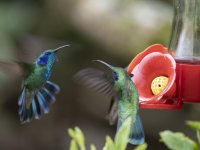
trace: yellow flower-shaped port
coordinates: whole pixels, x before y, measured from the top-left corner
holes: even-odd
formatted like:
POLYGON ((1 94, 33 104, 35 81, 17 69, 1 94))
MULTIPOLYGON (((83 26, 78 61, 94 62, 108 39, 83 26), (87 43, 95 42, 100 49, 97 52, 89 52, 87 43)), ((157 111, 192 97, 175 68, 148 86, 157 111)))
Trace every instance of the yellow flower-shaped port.
POLYGON ((162 76, 158 76, 160 77, 156 77, 155 80, 154 78, 151 84, 151 89, 153 94, 156 95, 160 94, 165 88, 167 86, 169 79, 168 77, 162 76))

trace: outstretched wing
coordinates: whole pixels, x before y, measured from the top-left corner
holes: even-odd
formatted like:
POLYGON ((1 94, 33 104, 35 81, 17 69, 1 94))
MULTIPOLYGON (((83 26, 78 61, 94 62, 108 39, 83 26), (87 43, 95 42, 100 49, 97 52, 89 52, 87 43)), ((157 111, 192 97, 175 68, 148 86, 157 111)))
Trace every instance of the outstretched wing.
POLYGON ((108 112, 106 116, 106 121, 107 119, 110 125, 114 125, 117 121, 118 115, 118 110, 117 101, 117 97, 114 97, 114 95, 111 99, 109 108, 108 112))
POLYGON ((31 70, 33 66, 34 65, 22 62, 12 61, 14 62, 6 61, 0 61, 0 72, 2 72, 9 75, 19 78, 20 77, 22 78, 26 76, 31 70))
POLYGON ((74 80, 78 82, 83 85, 84 85, 101 93, 111 96, 115 94, 114 87, 114 82, 112 78, 102 71, 97 69, 91 68, 81 69, 78 73, 77 72, 74 76, 74 80))

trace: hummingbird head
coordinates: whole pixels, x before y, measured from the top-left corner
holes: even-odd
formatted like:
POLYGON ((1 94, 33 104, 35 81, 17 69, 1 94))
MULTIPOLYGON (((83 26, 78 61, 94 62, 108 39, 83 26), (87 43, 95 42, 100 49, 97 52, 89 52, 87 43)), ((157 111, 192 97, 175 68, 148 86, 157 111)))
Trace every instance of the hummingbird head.
POLYGON ((124 69, 119 67, 114 67, 107 63, 103 61, 99 60, 94 60, 92 61, 96 61, 101 63, 108 67, 110 70, 111 68, 112 73, 112 77, 115 82, 117 82, 121 80, 123 80, 123 79, 126 75, 124 69))
POLYGON ((57 58, 56 57, 57 52, 61 49, 67 46, 68 46, 70 45, 65 45, 60 47, 59 47, 55 49, 53 49, 47 50, 41 53, 39 57, 36 61, 36 64, 41 65, 47 65, 49 63, 54 63, 55 62, 57 58))

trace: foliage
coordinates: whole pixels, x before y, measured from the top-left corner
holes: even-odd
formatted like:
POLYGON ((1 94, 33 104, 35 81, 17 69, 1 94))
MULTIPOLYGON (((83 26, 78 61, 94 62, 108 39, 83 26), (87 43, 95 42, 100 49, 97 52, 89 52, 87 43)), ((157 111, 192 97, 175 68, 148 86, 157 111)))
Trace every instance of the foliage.
POLYGON ((200 131, 200 122, 198 121, 186 121, 186 124, 193 129, 197 131, 200 131))
POLYGON ((164 131, 160 133, 161 138, 161 142, 162 140, 168 148, 172 150, 198 150, 198 146, 194 141, 187 137, 182 133, 178 132, 166 131, 164 131))
POLYGON ((84 135, 81 130, 77 127, 76 126, 74 130, 70 129, 69 128, 68 132, 72 139, 71 143, 70 150, 78 150, 78 146, 79 146, 80 150, 86 150, 85 145, 84 135))
POLYGON ((134 150, 146 150, 147 148, 147 144, 145 143, 143 144, 142 144, 135 148, 134 150))
MULTIPOLYGON (((183 134, 184 133, 168 131, 164 131, 160 133, 161 139, 161 140, 169 149, 174 150, 198 150, 199 148, 197 143, 188 137, 183 134)), ((188 126, 196 131, 198 141, 200 144, 200 122, 196 121, 186 121, 186 123, 188 126)))
MULTIPOLYGON (((106 142, 104 148, 103 146, 103 150, 126 150, 127 145, 129 141, 129 137, 130 129, 131 120, 130 118, 126 120, 116 134, 116 135, 113 142, 112 138, 110 136, 106 136, 106 142)), ((84 135, 81 130, 77 127, 74 128, 76 129, 69 129, 68 132, 72 139, 71 142, 70 146, 70 150, 86 150, 85 144, 85 140, 84 135)), ((134 149, 136 150, 146 150, 147 146, 146 142, 145 144, 139 145, 139 146, 134 149)), ((96 150, 96 147, 93 145, 91 145, 90 148, 90 150, 96 150)))
POLYGON ((199 145, 200 143, 200 122, 198 121, 186 121, 186 124, 190 127, 196 131, 197 138, 198 140, 199 145))
MULTIPOLYGON (((199 148, 197 143, 182 133, 180 132, 174 132, 167 130, 166 131, 162 131, 160 134, 161 139, 159 140, 162 142, 171 150, 198 150, 199 148)), ((116 134, 114 141, 110 136, 106 136, 106 141, 105 145, 102 150, 125 150, 129 141, 128 136, 129 138, 131 120, 129 117, 123 124, 116 134)), ((71 142, 70 146, 70 150, 86 150, 84 133, 83 135, 82 131, 77 127, 74 128, 76 129, 69 129, 68 132, 72 139, 71 142)), ((186 121, 186 124, 197 132, 197 137, 199 144, 200 142, 200 122, 196 121, 186 121)), ((136 147, 134 150, 146 150, 147 148, 147 144, 145 143, 136 147)), ((90 150, 96 150, 95 144, 94 146, 93 143, 90 147, 90 150)))

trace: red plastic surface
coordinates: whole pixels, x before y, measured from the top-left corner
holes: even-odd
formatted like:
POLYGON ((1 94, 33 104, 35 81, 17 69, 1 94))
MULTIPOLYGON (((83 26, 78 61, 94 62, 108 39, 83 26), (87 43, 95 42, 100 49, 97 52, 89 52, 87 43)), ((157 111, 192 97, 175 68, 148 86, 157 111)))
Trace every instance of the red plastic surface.
POLYGON ((182 108, 182 104, 183 104, 182 100, 170 99, 169 100, 162 103, 158 102, 159 103, 140 103, 139 106, 140 108, 147 109, 168 109, 175 110, 180 109, 182 108))
POLYGON ((200 103, 200 64, 193 64, 181 63, 177 63, 177 66, 176 71, 179 78, 177 78, 177 86, 178 84, 177 90, 178 88, 177 94, 178 98, 182 99, 183 102, 196 103, 200 103))
POLYGON ((157 101, 157 100, 145 102, 140 102, 140 108, 151 109, 181 109, 184 102, 191 103, 200 103, 200 64, 198 63, 188 63, 182 62, 184 63, 178 62, 177 61, 176 68, 176 95, 172 98, 167 98, 157 101))

